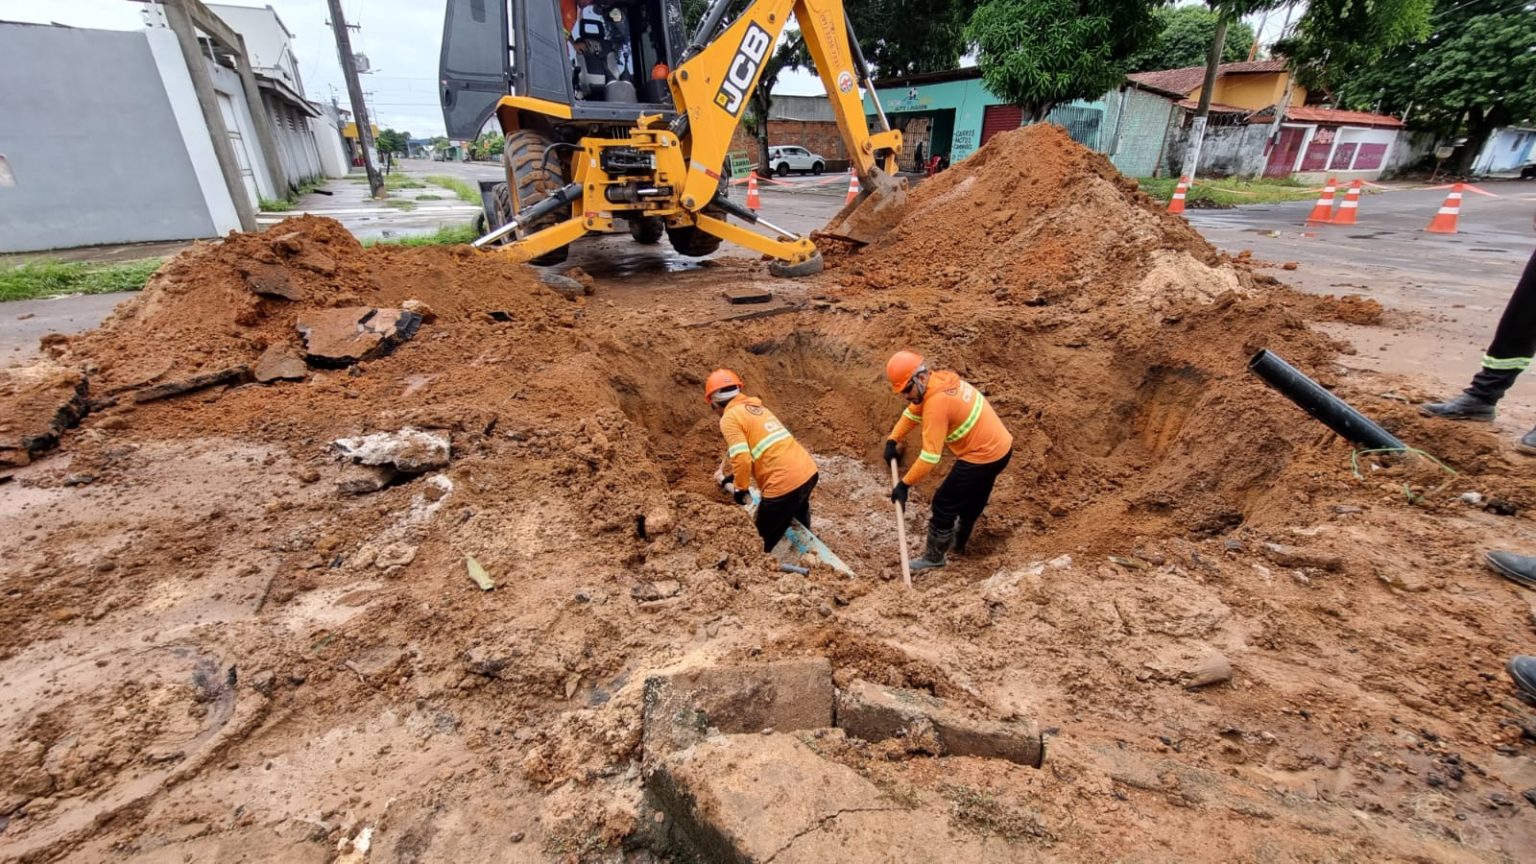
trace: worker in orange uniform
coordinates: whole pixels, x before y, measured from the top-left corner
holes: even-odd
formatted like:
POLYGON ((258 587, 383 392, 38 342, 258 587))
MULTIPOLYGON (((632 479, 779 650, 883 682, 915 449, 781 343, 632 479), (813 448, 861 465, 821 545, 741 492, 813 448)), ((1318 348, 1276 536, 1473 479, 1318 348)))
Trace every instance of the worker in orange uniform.
POLYGON ((921 482, 939 461, 946 443, 957 459, 932 500, 926 552, 910 564, 913 571, 945 566, 948 550, 964 551, 975 525, 988 502, 998 475, 1005 469, 1011 457, 1012 437, 981 392, 948 369, 930 373, 921 354, 903 350, 890 357, 886 371, 892 389, 909 402, 885 443, 884 456, 887 463, 898 458, 898 445, 912 429, 922 426, 922 449, 908 471, 892 490, 890 497, 905 506, 910 487, 921 482))
POLYGON ((756 527, 763 540, 765 552, 771 551, 789 527, 792 520, 797 520, 808 529, 811 525, 810 498, 818 480, 817 467, 812 458, 760 399, 743 394, 741 379, 731 370, 717 369, 707 377, 706 397, 715 412, 720 415, 720 428, 728 447, 726 459, 733 472, 728 476, 723 471, 717 476, 723 489, 731 494, 738 505, 750 502, 749 482, 755 480, 762 496, 756 514, 756 527))

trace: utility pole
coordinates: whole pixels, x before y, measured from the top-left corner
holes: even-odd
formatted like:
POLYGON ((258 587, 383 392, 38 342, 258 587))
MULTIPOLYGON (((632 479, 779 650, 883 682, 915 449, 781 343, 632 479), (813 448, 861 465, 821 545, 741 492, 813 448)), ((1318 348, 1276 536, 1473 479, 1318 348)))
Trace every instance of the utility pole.
POLYGON ((161 0, 167 21, 176 38, 190 77, 229 194, 233 203, 242 231, 257 231, 254 207, 243 181, 240 168, 218 102, 218 98, 204 60, 190 12, 184 4, 187 0, 161 0))
POLYGON ((1208 121, 1209 108, 1215 86, 1229 22, 1227 12, 1218 10, 1218 18, 1212 42, 1209 49, 1201 94, 1191 125, 1183 163, 1181 167, 1181 174, 1193 180, 1196 175, 1208 121))
POLYGON ((376 162, 376 147, 371 129, 348 32, 348 26, 343 17, 340 0, 328 0, 332 26, 351 104, 372 196, 378 198, 383 196, 383 179, 376 162))

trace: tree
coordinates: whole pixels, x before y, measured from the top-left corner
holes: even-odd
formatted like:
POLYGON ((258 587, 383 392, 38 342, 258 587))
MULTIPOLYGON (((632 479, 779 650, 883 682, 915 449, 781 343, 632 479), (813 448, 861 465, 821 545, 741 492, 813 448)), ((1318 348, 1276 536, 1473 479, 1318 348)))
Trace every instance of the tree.
POLYGON ((1536 121, 1536 16, 1519 6, 1501 8, 1489 0, 1467 3, 1456 0, 1441 0, 1447 7, 1433 16, 1432 32, 1424 40, 1401 46, 1380 60, 1349 67, 1338 92, 1339 101, 1348 107, 1410 113, 1411 117, 1448 135, 1464 131, 1468 138, 1454 169, 1466 175, 1491 133, 1500 126, 1536 121))
POLYGON ((429 140, 429 146, 434 153, 442 153, 451 148, 452 142, 445 136, 435 136, 429 140))
MULTIPOLYGON (((1348 70, 1369 67, 1396 46, 1424 39, 1429 33, 1429 16, 1435 0, 1310 0, 1307 11, 1299 21, 1292 36, 1276 44, 1275 51, 1289 58, 1299 81, 1312 89, 1332 90, 1350 78, 1348 70)), ((1491 0, 1470 0, 1462 6, 1491 6, 1491 0)))
POLYGON ((488 160, 497 158, 502 155, 505 143, 503 135, 498 132, 487 132, 482 134, 470 144, 471 159, 480 160, 488 160))
POLYGON ((1056 103, 1097 97, 1121 83, 1129 58, 1146 47, 1156 33, 1152 0, 987 0, 973 13, 964 35, 976 45, 978 63, 986 86, 995 94, 1022 108, 1025 124, 1043 118, 1056 103))
POLYGON ((861 48, 873 73, 886 77, 956 69, 967 46, 965 27, 973 6, 971 0, 847 0, 846 6, 861 48))
MULTIPOLYGON (((1218 21, 1218 14, 1202 5, 1158 8, 1153 14, 1161 31, 1150 46, 1139 52, 1130 60, 1129 69, 1134 72, 1183 68, 1205 64, 1218 21)), ((1223 63, 1241 61, 1247 58, 1255 37, 1253 28, 1241 20, 1230 24, 1224 40, 1221 58, 1223 63)))
POLYGON ((393 153, 408 154, 408 141, 411 136, 409 132, 398 132, 389 128, 382 129, 376 139, 376 146, 381 153, 393 153))

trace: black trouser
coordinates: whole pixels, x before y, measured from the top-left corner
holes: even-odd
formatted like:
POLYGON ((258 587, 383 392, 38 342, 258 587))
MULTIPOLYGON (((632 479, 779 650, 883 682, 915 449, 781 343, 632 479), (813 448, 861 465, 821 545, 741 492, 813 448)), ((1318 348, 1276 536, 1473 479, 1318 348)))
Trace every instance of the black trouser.
POLYGON ((1534 252, 1502 314, 1491 343, 1485 353, 1481 368, 1465 392, 1489 402, 1497 402, 1512 385, 1520 372, 1529 367, 1536 352, 1536 254, 1534 252))
POLYGON ((819 478, 819 474, 814 474, 805 483, 785 495, 761 499, 756 514, 756 528, 764 542, 764 552, 770 552, 787 531, 792 520, 797 520, 808 530, 811 526, 810 498, 819 478))
POLYGON ((931 508, 930 533, 943 533, 955 531, 955 550, 963 551, 977 520, 987 505, 997 477, 1007 466, 1012 456, 1010 452, 993 462, 980 464, 956 460, 934 497, 931 508))

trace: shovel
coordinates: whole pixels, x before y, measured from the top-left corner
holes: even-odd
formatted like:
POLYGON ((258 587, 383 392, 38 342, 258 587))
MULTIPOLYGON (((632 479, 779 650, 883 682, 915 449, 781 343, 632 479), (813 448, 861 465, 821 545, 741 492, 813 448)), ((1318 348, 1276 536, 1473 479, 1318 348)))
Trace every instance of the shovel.
MULTIPOLYGON (((903 505, 899 500, 895 502, 897 525, 897 529, 903 578, 907 590, 912 588, 911 574, 904 523, 903 505)), ((900 479, 896 460, 891 460, 890 464, 893 487, 900 479)))

